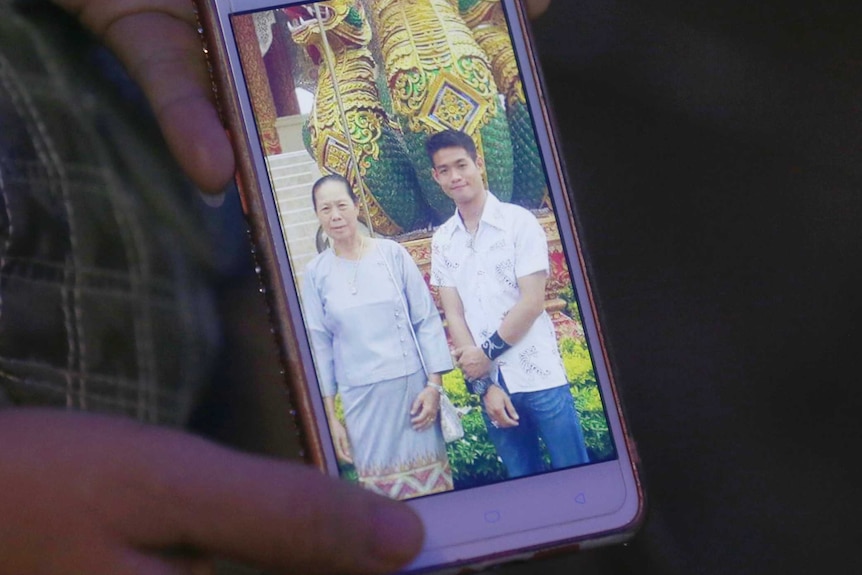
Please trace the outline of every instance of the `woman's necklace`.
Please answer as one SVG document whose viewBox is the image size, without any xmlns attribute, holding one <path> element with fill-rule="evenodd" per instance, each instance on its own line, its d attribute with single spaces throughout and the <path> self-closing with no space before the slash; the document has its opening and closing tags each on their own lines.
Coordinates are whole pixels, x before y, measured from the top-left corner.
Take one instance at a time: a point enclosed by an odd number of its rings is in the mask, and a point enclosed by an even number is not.
<svg viewBox="0 0 862 575">
<path fill-rule="evenodd" d="M 357 275 L 361 259 L 359 259 L 354 263 L 353 275 L 352 279 L 348 281 L 348 285 L 351 295 L 358 295 L 358 289 L 356 283 Z"/>
<path fill-rule="evenodd" d="M 351 295 L 358 295 L 358 288 L 356 284 L 357 276 L 364 250 L 365 245 L 365 241 L 364 237 L 360 237 L 360 243 L 357 255 L 357 257 L 353 266 L 353 270 L 352 279 L 348 279 L 348 287 Z"/>
</svg>

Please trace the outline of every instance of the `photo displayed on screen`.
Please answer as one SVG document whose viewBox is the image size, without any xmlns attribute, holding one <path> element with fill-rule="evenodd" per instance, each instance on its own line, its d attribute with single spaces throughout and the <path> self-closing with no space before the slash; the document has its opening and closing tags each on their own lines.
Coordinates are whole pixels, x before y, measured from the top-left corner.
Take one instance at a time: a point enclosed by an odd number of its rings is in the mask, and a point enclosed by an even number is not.
<svg viewBox="0 0 862 575">
<path fill-rule="evenodd" d="M 584 332 L 545 172 L 502 4 L 497 0 L 333 0 L 234 15 L 231 20 L 282 227 L 341 475 L 389 497 L 404 499 L 468 488 L 617 458 Z"/>
</svg>

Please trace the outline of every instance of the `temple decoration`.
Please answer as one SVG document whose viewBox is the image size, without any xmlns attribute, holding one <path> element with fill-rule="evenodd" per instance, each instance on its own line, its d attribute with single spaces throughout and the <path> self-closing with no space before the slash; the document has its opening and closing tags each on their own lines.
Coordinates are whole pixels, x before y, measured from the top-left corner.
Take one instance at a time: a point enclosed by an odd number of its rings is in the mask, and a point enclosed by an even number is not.
<svg viewBox="0 0 862 575">
<path fill-rule="evenodd" d="M 306 125 L 306 146 L 323 173 L 339 174 L 348 178 L 362 199 L 366 213 L 364 219 L 375 232 L 390 236 L 423 227 L 428 223 L 427 207 L 420 194 L 418 181 L 404 144 L 399 126 L 391 121 L 382 103 L 376 80 L 374 60 L 370 49 L 371 33 L 362 4 L 349 0 L 335 0 L 298 7 L 285 8 L 292 37 L 296 44 L 305 48 L 317 72 L 315 101 Z"/>
<path fill-rule="evenodd" d="M 508 123 L 513 150 L 517 163 L 514 167 L 512 201 L 528 208 L 538 208 L 546 197 L 548 190 L 542 162 L 535 138 L 533 126 L 527 105 L 524 90 L 501 3 L 497 0 L 452 0 L 459 5 L 460 13 L 471 30 L 477 42 L 489 57 L 495 82 L 505 98 Z"/>
<path fill-rule="evenodd" d="M 251 16 L 241 16 L 233 18 L 234 30 L 242 64 L 256 117 L 261 140 L 267 155 L 281 153 L 281 147 L 275 127 L 276 113 L 267 73 L 260 47 L 260 42 L 256 29 L 256 24 Z"/>
<path fill-rule="evenodd" d="M 454 205 L 431 177 L 431 165 L 424 149 L 425 141 L 429 135 L 447 128 L 463 130 L 473 138 L 485 161 L 487 184 L 501 200 L 509 201 L 512 195 L 513 175 L 512 149 L 506 117 L 499 100 L 499 94 L 486 53 L 479 45 L 455 6 L 448 0 L 414 0 L 407 2 L 393 2 L 385 0 L 366 0 L 373 32 L 378 44 L 394 116 L 402 128 L 408 152 L 417 174 L 424 198 L 432 210 L 432 221 L 442 222 L 454 212 Z"/>
<path fill-rule="evenodd" d="M 270 21 L 270 30 L 272 38 L 267 51 L 262 52 L 277 115 L 279 118 L 300 115 L 301 112 L 296 93 L 296 85 L 294 79 L 293 52 L 287 28 L 286 17 L 281 11 L 268 12 L 275 17 Z M 286 143 L 282 141 L 282 149 L 287 148 Z"/>
</svg>

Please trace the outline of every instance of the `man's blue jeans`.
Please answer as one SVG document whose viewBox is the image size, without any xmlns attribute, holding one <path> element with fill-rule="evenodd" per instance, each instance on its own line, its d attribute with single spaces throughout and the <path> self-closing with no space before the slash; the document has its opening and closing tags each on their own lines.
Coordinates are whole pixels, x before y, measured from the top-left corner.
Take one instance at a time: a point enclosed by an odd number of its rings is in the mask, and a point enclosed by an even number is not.
<svg viewBox="0 0 862 575">
<path fill-rule="evenodd" d="M 505 466 L 510 478 L 532 475 L 546 470 L 539 438 L 543 441 L 549 453 L 552 469 L 560 469 L 588 462 L 583 433 L 574 404 L 574 400 L 568 384 L 547 390 L 511 394 L 510 398 L 520 418 L 518 427 L 508 428 L 494 428 L 483 408 L 483 414 L 489 436 Z"/>
</svg>

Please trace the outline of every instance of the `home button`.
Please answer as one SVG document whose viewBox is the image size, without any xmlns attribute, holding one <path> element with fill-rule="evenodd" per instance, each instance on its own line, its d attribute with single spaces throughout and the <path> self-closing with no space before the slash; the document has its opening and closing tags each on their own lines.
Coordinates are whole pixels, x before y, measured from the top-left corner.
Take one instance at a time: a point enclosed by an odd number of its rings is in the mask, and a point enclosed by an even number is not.
<svg viewBox="0 0 862 575">
<path fill-rule="evenodd" d="M 493 524 L 499 522 L 501 519 L 501 513 L 496 510 L 487 511 L 484 515 L 484 519 L 486 523 L 490 523 Z"/>
</svg>

